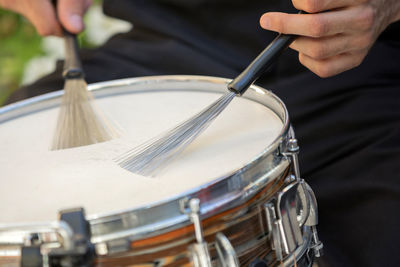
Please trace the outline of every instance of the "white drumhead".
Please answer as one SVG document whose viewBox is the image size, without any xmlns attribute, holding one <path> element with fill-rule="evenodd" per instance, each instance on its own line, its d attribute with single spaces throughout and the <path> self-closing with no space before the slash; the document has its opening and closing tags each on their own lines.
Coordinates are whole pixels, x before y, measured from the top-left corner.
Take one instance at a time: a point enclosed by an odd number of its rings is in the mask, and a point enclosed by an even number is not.
<svg viewBox="0 0 400 267">
<path fill-rule="evenodd" d="M 74 207 L 85 207 L 87 215 L 92 215 L 133 208 L 161 201 L 188 190 L 195 188 L 242 167 L 263 151 L 279 134 L 283 126 L 282 121 L 270 110 L 261 104 L 242 98 L 236 98 L 203 134 L 174 162 L 157 178 L 149 178 L 133 174 L 119 167 L 113 160 L 117 156 L 185 120 L 209 105 L 221 95 L 217 93 L 162 91 L 146 93 L 135 93 L 128 95 L 116 95 L 96 100 L 97 105 L 124 130 L 124 135 L 119 139 L 99 144 L 58 151 L 48 151 L 55 126 L 58 108 L 49 109 L 8 121 L 0 124 L 0 223 L 19 223 L 56 220 L 59 209 Z"/>
</svg>

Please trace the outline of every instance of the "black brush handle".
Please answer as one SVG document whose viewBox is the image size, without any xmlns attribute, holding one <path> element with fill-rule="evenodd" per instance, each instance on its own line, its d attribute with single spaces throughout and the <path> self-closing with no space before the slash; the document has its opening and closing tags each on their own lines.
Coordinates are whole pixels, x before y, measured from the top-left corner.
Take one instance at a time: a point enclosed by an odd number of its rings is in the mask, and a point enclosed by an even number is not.
<svg viewBox="0 0 400 267">
<path fill-rule="evenodd" d="M 79 54 L 79 47 L 77 39 L 77 35 L 70 32 L 66 30 L 60 22 L 59 23 L 63 32 L 64 37 L 65 49 L 65 57 L 63 73 L 63 77 L 66 79 L 79 79 L 84 77 L 84 74 L 81 61 Z M 57 0 L 53 0 L 52 2 L 55 8 L 55 11 L 57 15 Z"/>
<path fill-rule="evenodd" d="M 295 39 L 296 35 L 279 34 L 248 66 L 245 70 L 241 73 L 232 81 L 228 85 L 228 89 L 233 92 L 240 96 L 244 94 L 249 87 L 264 73 L 287 48 Z M 300 10 L 299 14 L 304 14 L 304 12 Z"/>
<path fill-rule="evenodd" d="M 81 60 L 78 52 L 79 48 L 76 35 L 69 32 L 64 29 L 63 28 L 65 47 L 65 59 L 63 73 L 63 77 L 66 79 L 79 79 L 84 77 L 84 72 L 83 72 Z"/>
<path fill-rule="evenodd" d="M 248 66 L 245 70 L 241 73 L 232 81 L 228 85 L 228 89 L 238 95 L 244 94 L 249 87 L 269 68 L 282 53 L 294 40 L 296 36 L 290 35 L 279 34 Z"/>
</svg>

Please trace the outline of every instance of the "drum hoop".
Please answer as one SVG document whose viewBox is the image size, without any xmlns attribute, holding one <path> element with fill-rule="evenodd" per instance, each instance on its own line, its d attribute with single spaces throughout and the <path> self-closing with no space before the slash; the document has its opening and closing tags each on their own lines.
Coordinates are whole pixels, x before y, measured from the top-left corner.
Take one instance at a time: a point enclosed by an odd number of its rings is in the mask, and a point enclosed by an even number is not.
<svg viewBox="0 0 400 267">
<path fill-rule="evenodd" d="M 92 228 L 92 243 L 98 243 L 128 237 L 129 235 L 131 241 L 167 232 L 191 224 L 186 214 L 179 213 L 179 206 L 182 199 L 189 198 L 198 198 L 202 201 L 201 212 L 202 218 L 206 218 L 245 202 L 269 183 L 273 182 L 290 165 L 290 160 L 280 154 L 281 144 L 286 142 L 291 137 L 290 132 L 288 112 L 283 102 L 271 92 L 258 86 L 252 85 L 243 97 L 268 107 L 282 120 L 283 126 L 277 138 L 256 157 L 243 167 L 232 171 L 224 176 L 215 179 L 201 186 L 156 202 L 144 206 L 98 214 L 92 214 L 87 216 Z M 222 84 L 229 84 L 230 79 L 206 76 L 178 75 L 167 75 L 165 76 L 152 76 L 122 79 L 91 84 L 87 87 L 94 93 L 96 98 L 102 98 L 111 95 L 149 92 L 149 89 L 127 91 L 125 87 L 134 86 L 154 86 L 162 83 L 181 83 L 187 82 L 208 83 L 210 87 L 215 84 L 222 88 L 190 90 L 177 89 L 177 91 L 192 91 L 221 93 L 227 92 Z M 59 98 L 63 95 L 63 91 L 56 91 L 22 101 L 0 108 L 0 123 L 22 116 L 54 107 L 59 104 Z M 146 220 L 155 214 L 168 210 L 169 219 Z M 215 197 L 211 199 L 204 199 L 204 192 L 210 193 Z M 160 91 L 164 89 L 158 89 L 153 91 Z M 175 90 L 165 89 L 169 91 Z"/>
</svg>

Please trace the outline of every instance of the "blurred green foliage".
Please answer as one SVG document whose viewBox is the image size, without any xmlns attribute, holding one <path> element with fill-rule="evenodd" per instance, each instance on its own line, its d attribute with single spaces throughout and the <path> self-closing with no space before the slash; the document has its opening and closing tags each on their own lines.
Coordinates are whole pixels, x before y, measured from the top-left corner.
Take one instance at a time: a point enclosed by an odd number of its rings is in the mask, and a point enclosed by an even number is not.
<svg viewBox="0 0 400 267">
<path fill-rule="evenodd" d="M 23 73 L 25 63 L 30 59 L 42 53 L 41 46 L 41 37 L 36 32 L 33 26 L 24 18 L 14 13 L 3 10 L 0 10 L 0 106 L 15 89 L 19 86 Z"/>
<path fill-rule="evenodd" d="M 42 37 L 38 35 L 34 27 L 23 17 L 17 14 L 0 8 L 0 107 L 12 92 L 19 88 L 23 75 L 24 67 L 29 60 L 37 56 L 44 55 L 41 45 Z M 79 42 L 81 47 L 92 48 L 96 46 L 87 40 L 85 32 L 84 32 L 79 35 Z M 102 0 L 94 0 L 93 5 L 101 5 Z"/>
</svg>

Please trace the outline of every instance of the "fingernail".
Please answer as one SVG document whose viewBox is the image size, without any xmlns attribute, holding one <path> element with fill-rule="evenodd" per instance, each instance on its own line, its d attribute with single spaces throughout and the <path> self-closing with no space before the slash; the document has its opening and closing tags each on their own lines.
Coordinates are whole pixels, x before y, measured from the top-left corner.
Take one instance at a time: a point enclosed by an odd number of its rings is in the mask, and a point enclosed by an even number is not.
<svg viewBox="0 0 400 267">
<path fill-rule="evenodd" d="M 261 19 L 261 24 L 262 28 L 268 29 L 270 26 L 271 25 L 270 20 L 267 16 L 263 15 Z"/>
<path fill-rule="evenodd" d="M 82 19 L 80 15 L 78 15 L 74 14 L 70 16 L 69 21 L 72 27 L 78 32 L 82 30 L 83 30 L 83 24 Z"/>
</svg>

